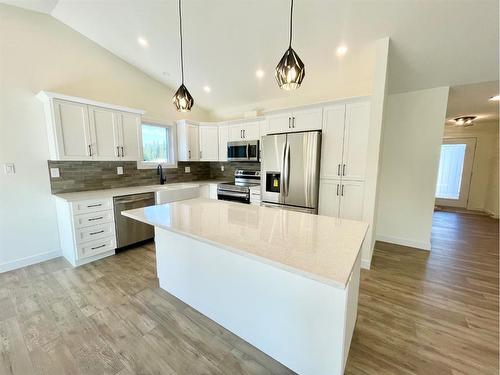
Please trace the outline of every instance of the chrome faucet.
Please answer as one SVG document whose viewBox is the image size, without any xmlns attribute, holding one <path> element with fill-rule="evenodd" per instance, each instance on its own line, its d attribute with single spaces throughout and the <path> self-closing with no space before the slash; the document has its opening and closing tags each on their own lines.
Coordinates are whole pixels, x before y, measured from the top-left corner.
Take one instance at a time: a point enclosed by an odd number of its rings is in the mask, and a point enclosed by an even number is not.
<svg viewBox="0 0 500 375">
<path fill-rule="evenodd" d="M 163 173 L 163 169 L 161 164 L 158 164 L 157 169 L 157 175 L 161 176 L 160 177 L 160 184 L 163 185 L 166 181 L 166 177 L 164 177 Z"/>
</svg>

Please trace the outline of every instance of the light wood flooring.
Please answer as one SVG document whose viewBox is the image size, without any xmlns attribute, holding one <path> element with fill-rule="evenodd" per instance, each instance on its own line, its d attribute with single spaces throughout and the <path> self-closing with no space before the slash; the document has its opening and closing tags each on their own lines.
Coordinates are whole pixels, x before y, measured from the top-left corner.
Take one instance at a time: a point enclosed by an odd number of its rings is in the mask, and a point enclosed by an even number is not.
<svg viewBox="0 0 500 375">
<path fill-rule="evenodd" d="M 58 259 L 6 273 L 0 274 L 0 374 L 93 374 L 187 374 L 291 374 L 291 371 L 176 299 L 159 289 L 155 275 L 154 245 L 149 244 L 75 269 L 71 268 L 64 260 Z M 358 319 L 345 374 L 498 374 L 498 221 L 486 217 L 444 212 L 435 212 L 433 233 L 433 252 L 427 252 L 381 243 L 375 251 L 371 270 L 362 272 Z"/>
</svg>

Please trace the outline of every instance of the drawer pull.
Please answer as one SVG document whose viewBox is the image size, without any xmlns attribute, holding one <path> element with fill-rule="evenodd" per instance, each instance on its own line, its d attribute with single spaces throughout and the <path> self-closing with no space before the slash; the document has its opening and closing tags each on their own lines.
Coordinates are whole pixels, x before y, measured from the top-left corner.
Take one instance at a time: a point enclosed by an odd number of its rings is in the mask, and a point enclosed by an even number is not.
<svg viewBox="0 0 500 375">
<path fill-rule="evenodd" d="M 102 215 L 101 217 L 89 218 L 88 221 L 93 221 L 103 219 Z"/>
<path fill-rule="evenodd" d="M 93 250 L 98 249 L 106 246 L 106 244 L 104 244 L 99 246 L 93 247 L 90 248 Z"/>
<path fill-rule="evenodd" d="M 102 233 L 104 233 L 104 230 L 102 230 L 95 232 L 91 232 L 88 234 L 93 235 L 94 235 Z"/>
<path fill-rule="evenodd" d="M 102 203 L 99 204 L 87 205 L 88 208 L 95 207 L 103 206 L 102 205 Z"/>
</svg>

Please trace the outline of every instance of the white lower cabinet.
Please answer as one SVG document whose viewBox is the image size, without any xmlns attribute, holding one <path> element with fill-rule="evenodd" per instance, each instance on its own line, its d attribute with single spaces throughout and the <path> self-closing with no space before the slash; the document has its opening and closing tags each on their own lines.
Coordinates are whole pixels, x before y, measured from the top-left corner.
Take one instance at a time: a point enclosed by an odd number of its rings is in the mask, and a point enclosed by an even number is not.
<svg viewBox="0 0 500 375">
<path fill-rule="evenodd" d="M 74 266 L 78 266 L 101 258 L 115 253 L 116 243 L 113 203 L 112 198 L 105 198 L 71 202 L 64 201 L 60 199 L 56 199 L 56 204 L 59 230 L 60 244 L 63 256 Z"/>
<path fill-rule="evenodd" d="M 360 181 L 332 180 L 326 180 L 322 179 L 320 182 L 319 197 L 319 214 L 322 215 L 337 217 L 354 220 L 362 220 L 363 214 L 364 192 L 364 182 Z"/>
</svg>

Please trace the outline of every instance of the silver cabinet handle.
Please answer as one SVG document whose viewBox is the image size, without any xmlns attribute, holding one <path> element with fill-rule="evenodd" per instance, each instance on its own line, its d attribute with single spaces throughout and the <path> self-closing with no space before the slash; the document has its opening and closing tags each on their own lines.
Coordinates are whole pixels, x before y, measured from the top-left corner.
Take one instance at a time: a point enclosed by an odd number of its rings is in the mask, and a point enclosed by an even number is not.
<svg viewBox="0 0 500 375">
<path fill-rule="evenodd" d="M 102 215 L 101 217 L 89 218 L 88 221 L 93 221 L 103 219 Z"/>
<path fill-rule="evenodd" d="M 340 176 L 341 174 L 340 169 L 341 171 L 341 164 L 338 164 L 337 175 Z"/>
<path fill-rule="evenodd" d="M 244 130 L 240 129 L 240 138 L 243 139 L 243 131 Z"/>
<path fill-rule="evenodd" d="M 102 203 L 99 204 L 87 205 L 87 208 L 97 207 L 102 206 Z"/>
<path fill-rule="evenodd" d="M 245 129 L 243 129 L 243 138 L 246 138 Z"/>
<path fill-rule="evenodd" d="M 295 128 L 295 117 L 293 117 L 292 124 L 292 128 Z"/>
<path fill-rule="evenodd" d="M 291 128 L 291 117 L 289 117 L 288 120 L 289 120 L 288 123 L 288 127 Z"/>
<path fill-rule="evenodd" d="M 99 234 L 104 232 L 104 230 L 102 230 L 95 232 L 91 232 L 88 234 L 93 235 Z"/>
<path fill-rule="evenodd" d="M 94 247 L 91 247 L 92 251 L 93 250 L 104 247 L 107 245 L 105 244 L 102 245 Z"/>
<path fill-rule="evenodd" d="M 121 156 L 124 157 L 124 148 L 125 147 L 121 146 Z"/>
<path fill-rule="evenodd" d="M 341 196 L 344 196 L 344 186 L 342 183 L 341 190 Z"/>
<path fill-rule="evenodd" d="M 92 156 L 92 149 L 90 143 L 88 146 L 89 154 L 89 156 Z"/>
<path fill-rule="evenodd" d="M 343 164 L 342 173 L 343 176 L 345 176 L 346 170 L 346 164 Z"/>
<path fill-rule="evenodd" d="M 189 150 L 188 153 L 188 158 L 191 159 L 191 150 Z"/>
<path fill-rule="evenodd" d="M 337 184 L 336 187 L 336 195 L 339 196 L 339 184 Z"/>
<path fill-rule="evenodd" d="M 117 152 L 117 157 L 120 157 L 120 150 L 119 146 L 116 146 Z"/>
</svg>

